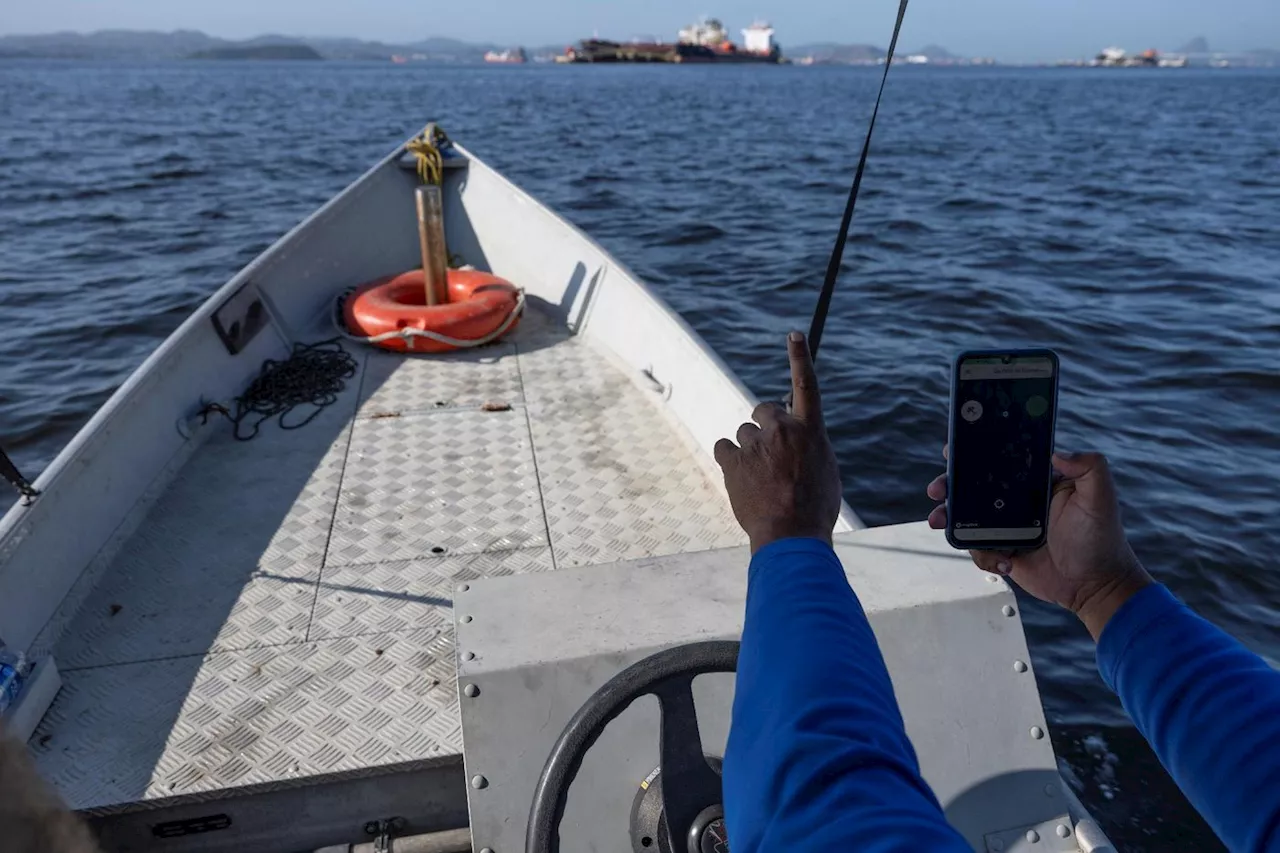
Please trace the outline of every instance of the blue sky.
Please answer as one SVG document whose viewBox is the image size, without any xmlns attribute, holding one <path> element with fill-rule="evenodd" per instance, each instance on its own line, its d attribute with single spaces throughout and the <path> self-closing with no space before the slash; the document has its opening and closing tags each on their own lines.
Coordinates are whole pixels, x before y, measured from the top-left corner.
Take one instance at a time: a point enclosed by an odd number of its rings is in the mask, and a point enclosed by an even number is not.
<svg viewBox="0 0 1280 853">
<path fill-rule="evenodd" d="M 314 36 L 337 35 L 402 42 L 434 34 L 531 46 L 569 41 L 594 34 L 622 38 L 646 35 L 673 37 L 677 28 L 703 14 L 715 14 L 736 30 L 759 16 L 772 21 L 783 45 L 815 41 L 887 43 L 896 0 L 593 0 L 466 0 L 447 4 L 437 0 L 113 0 L 0 0 L 0 34 L 108 28 L 163 29 L 189 28 L 227 37 L 245 37 L 269 32 Z M 933 42 L 965 55 L 989 55 L 1008 60 L 1032 60 L 1091 55 L 1104 46 L 1176 48 L 1191 37 L 1203 34 L 1215 49 L 1280 48 L 1280 0 L 913 0 L 904 29 L 904 47 L 909 50 Z"/>
</svg>

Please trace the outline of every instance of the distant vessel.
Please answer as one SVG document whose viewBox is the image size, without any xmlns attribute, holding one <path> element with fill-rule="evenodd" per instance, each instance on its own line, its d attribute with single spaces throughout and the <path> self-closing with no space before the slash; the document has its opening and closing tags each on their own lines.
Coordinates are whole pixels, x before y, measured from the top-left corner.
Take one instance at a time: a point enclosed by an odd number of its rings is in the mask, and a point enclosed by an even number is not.
<svg viewBox="0 0 1280 853">
<path fill-rule="evenodd" d="M 484 56 L 485 63 L 502 64 L 525 64 L 528 60 L 527 56 L 523 48 L 518 47 L 513 49 L 501 51 L 488 51 Z"/>
<path fill-rule="evenodd" d="M 1134 55 L 1128 54 L 1123 48 L 1115 47 L 1109 47 L 1104 49 L 1092 60 L 1088 64 L 1094 67 L 1146 67 L 1179 68 L 1188 66 L 1188 57 L 1181 55 L 1162 55 L 1154 49 L 1149 49 Z"/>
<path fill-rule="evenodd" d="M 694 61 L 767 62 L 776 63 L 781 60 L 781 49 L 773 42 L 774 29 L 766 22 L 757 21 L 743 30 L 744 46 L 739 47 L 731 41 L 721 21 L 713 18 L 702 20 L 681 30 L 676 48 L 681 61 L 687 62 Z"/>
<path fill-rule="evenodd" d="M 774 30 L 767 22 L 757 21 L 742 30 L 744 41 L 741 47 L 731 40 L 723 23 L 716 18 L 705 18 L 680 30 L 676 42 L 644 41 L 620 42 L 594 38 L 581 41 L 578 45 L 569 47 L 561 61 L 585 63 L 604 62 L 648 63 L 750 62 L 778 64 L 784 62 L 780 48 L 773 40 Z"/>
</svg>

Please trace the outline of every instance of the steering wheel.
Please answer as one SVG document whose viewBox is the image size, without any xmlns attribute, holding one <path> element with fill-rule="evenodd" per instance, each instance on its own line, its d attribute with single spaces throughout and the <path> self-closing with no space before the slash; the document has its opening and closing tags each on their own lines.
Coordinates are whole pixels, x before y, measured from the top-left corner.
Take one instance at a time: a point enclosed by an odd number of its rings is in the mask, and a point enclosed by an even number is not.
<svg viewBox="0 0 1280 853">
<path fill-rule="evenodd" d="M 723 822 L 721 778 L 703 753 L 692 689 L 693 678 L 704 673 L 735 672 L 740 645 L 738 641 L 709 641 L 684 645 L 658 652 L 628 667 L 599 688 L 574 715 L 551 750 L 535 791 L 526 836 L 526 853 L 560 853 L 559 831 L 570 786 L 578 773 L 585 755 L 610 723 L 642 695 L 655 695 L 660 704 L 660 755 L 661 801 L 670 851 L 701 853 L 702 837 L 713 822 Z"/>
</svg>

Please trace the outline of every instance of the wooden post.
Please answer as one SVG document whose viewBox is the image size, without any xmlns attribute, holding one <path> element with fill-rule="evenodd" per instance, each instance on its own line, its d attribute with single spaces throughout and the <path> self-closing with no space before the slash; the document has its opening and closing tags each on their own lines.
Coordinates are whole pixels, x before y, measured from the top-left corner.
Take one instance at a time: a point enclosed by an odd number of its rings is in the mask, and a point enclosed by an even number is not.
<svg viewBox="0 0 1280 853">
<path fill-rule="evenodd" d="M 447 286 L 447 248 L 445 240 L 441 187 L 429 184 L 420 186 L 416 189 L 416 201 L 421 253 L 423 265 L 426 304 L 430 306 L 448 301 Z"/>
</svg>

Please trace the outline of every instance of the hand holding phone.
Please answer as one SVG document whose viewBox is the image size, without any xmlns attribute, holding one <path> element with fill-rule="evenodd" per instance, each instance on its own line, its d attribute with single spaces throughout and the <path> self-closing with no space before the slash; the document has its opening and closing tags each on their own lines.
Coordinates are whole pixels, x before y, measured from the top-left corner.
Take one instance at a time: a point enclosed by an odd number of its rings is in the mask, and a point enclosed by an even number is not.
<svg viewBox="0 0 1280 853">
<path fill-rule="evenodd" d="M 926 488 L 932 499 L 945 502 L 929 515 L 929 526 L 944 529 L 950 543 L 969 550 L 975 564 L 983 570 L 1008 576 L 1034 597 L 1061 605 L 1077 615 L 1097 640 L 1111 617 L 1133 594 L 1153 582 L 1130 548 L 1121 523 L 1119 505 L 1107 460 L 1099 453 L 1053 454 L 1053 421 L 1050 415 L 1047 434 L 1034 428 L 1003 434 L 1004 410 L 997 408 L 1000 428 L 977 435 L 957 429 L 960 423 L 977 425 L 987 413 L 965 404 L 991 394 L 998 405 L 1005 400 L 1023 400 L 1024 409 L 1035 421 L 1040 402 L 1026 406 L 1032 396 L 1043 396 L 1056 409 L 1058 360 L 1050 353 L 1053 371 L 1051 396 L 1029 380 L 1049 378 L 1029 374 L 1044 373 L 1043 350 L 996 353 L 966 353 L 957 359 L 953 381 L 950 445 L 944 451 L 948 470 Z M 1005 471 L 1000 464 L 984 467 L 980 460 L 991 452 L 995 435 L 1016 435 L 1015 446 L 1022 446 L 1031 454 L 1032 486 L 1011 490 L 1028 499 L 1015 516 L 999 516 L 1008 506 L 1008 491 L 992 491 L 988 474 Z M 1042 482 L 1035 464 L 1041 452 L 1046 465 L 1043 517 L 1036 483 Z M 991 526 L 1010 521 L 1018 526 L 1030 519 L 1032 529 Z M 997 385 L 979 388 L 971 383 L 997 381 Z M 982 506 L 984 498 L 991 498 L 989 509 Z M 1005 365 L 998 371 L 989 368 L 996 364 Z M 1007 502 L 997 509 L 994 500 Z M 1050 480 L 1055 470 L 1060 480 Z"/>
<path fill-rule="evenodd" d="M 966 352 L 957 357 L 953 366 L 949 442 L 946 537 L 955 548 L 970 549 L 1027 550 L 1044 544 L 1048 526 L 1059 367 L 1057 355 L 1048 348 Z"/>
</svg>

